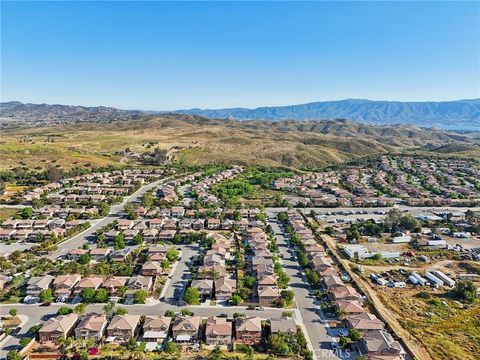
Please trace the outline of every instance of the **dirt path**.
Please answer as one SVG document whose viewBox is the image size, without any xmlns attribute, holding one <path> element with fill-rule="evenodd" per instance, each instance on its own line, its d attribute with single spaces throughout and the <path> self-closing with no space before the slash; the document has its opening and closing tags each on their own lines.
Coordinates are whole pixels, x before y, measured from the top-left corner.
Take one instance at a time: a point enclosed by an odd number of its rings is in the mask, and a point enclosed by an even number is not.
<svg viewBox="0 0 480 360">
<path fill-rule="evenodd" d="M 401 326 L 398 321 L 392 310 L 385 306 L 374 290 L 370 285 L 354 272 L 350 270 L 350 262 L 341 258 L 337 252 L 336 244 L 333 238 L 326 234 L 322 234 L 322 238 L 334 255 L 338 262 L 340 262 L 352 278 L 364 293 L 384 320 L 398 337 L 403 339 L 409 350 L 414 354 L 415 358 L 425 360 L 433 360 L 428 352 L 421 342 L 420 342 Z M 386 270 L 392 269 L 392 267 L 385 267 Z M 373 267 L 378 271 L 380 267 Z"/>
</svg>

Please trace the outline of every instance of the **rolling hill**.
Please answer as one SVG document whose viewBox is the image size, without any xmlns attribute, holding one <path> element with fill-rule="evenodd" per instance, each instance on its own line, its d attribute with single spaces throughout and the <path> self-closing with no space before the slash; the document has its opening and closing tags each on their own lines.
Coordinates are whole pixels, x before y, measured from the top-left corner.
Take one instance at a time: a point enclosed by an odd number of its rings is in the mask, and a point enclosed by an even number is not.
<svg viewBox="0 0 480 360">
<path fill-rule="evenodd" d="M 319 168 L 379 154 L 417 150 L 428 153 L 430 149 L 440 149 L 438 153 L 452 155 L 448 150 L 461 149 L 463 157 L 478 152 L 480 140 L 468 136 L 436 129 L 424 129 L 409 125 L 377 125 L 360 124 L 345 120 L 309 121 L 282 121 L 274 122 L 263 120 L 244 121 L 213 119 L 197 115 L 165 114 L 160 116 L 154 115 L 126 121 L 69 123 L 55 126 L 27 128 L 5 129 L 2 133 L 1 159 L 0 168 L 7 169 L 20 166 L 27 168 L 44 168 L 52 165 L 66 168 L 76 166 L 97 166 L 109 164 L 135 163 L 142 153 L 150 152 L 157 147 L 166 150 L 174 149 L 176 160 L 191 164 L 218 163 L 233 163 L 243 165 L 281 166 L 299 169 L 308 168 Z"/>
</svg>

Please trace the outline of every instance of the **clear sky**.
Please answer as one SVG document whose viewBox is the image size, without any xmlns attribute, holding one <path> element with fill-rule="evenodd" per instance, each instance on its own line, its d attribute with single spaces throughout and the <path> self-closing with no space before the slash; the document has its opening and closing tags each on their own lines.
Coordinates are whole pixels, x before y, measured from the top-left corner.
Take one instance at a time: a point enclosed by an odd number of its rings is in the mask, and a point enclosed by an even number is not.
<svg viewBox="0 0 480 360">
<path fill-rule="evenodd" d="M 21 100 L 25 102 L 88 105 L 104 105 L 130 109 L 168 110 L 197 107 L 207 108 L 295 104 L 307 102 L 351 98 L 366 98 L 376 100 L 447 100 L 480 97 L 480 2 L 6 2 L 1 2 L 1 101 Z"/>
</svg>

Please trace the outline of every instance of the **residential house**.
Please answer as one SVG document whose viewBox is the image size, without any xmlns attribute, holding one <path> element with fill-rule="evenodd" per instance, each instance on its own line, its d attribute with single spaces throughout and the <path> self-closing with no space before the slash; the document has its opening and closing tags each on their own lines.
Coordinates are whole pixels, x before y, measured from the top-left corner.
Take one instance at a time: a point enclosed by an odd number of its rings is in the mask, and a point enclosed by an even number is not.
<svg viewBox="0 0 480 360">
<path fill-rule="evenodd" d="M 375 330 L 367 333 L 360 342 L 359 346 L 358 346 L 360 354 L 371 358 L 378 359 L 399 360 L 404 359 L 405 352 L 399 342 L 393 339 L 389 332 L 385 330 Z"/>
<path fill-rule="evenodd" d="M 54 292 L 55 296 L 58 296 L 65 295 L 69 296 L 75 285 L 81 280 L 81 276 L 78 274 L 73 274 L 71 275 L 61 275 L 55 278 L 53 284 Z"/>
<path fill-rule="evenodd" d="M 103 281 L 103 277 L 93 276 L 91 277 L 86 277 L 81 279 L 75 286 L 74 290 L 74 294 L 80 294 L 81 291 L 85 289 L 93 289 L 95 290 L 99 288 Z"/>
<path fill-rule="evenodd" d="M 281 317 L 281 318 L 270 319 L 270 325 L 271 333 L 285 333 L 296 334 L 297 330 L 296 324 L 294 319 L 285 317 Z"/>
<path fill-rule="evenodd" d="M 75 338 L 87 340 L 91 338 L 95 338 L 99 342 L 102 338 L 106 329 L 107 323 L 107 319 L 105 314 L 90 313 L 85 316 L 80 322 L 75 329 Z"/>
<path fill-rule="evenodd" d="M 339 311 L 347 314 L 358 314 L 366 312 L 361 303 L 357 300 L 338 300 L 334 302 L 336 306 Z"/>
<path fill-rule="evenodd" d="M 93 248 L 95 249 L 91 249 L 89 253 L 92 260 L 97 261 L 101 261 L 103 260 L 110 254 L 111 250 L 112 249 L 106 248 Z"/>
<path fill-rule="evenodd" d="M 205 334 L 205 344 L 208 345 L 223 346 L 227 346 L 231 345 L 232 341 L 232 323 L 226 320 L 228 319 L 212 316 L 207 319 Z"/>
<path fill-rule="evenodd" d="M 262 341 L 262 332 L 261 319 L 257 317 L 239 317 L 235 319 L 235 337 L 237 342 L 242 343 L 248 345 L 259 345 Z"/>
<path fill-rule="evenodd" d="M 31 277 L 28 282 L 27 287 L 26 294 L 30 296 L 39 296 L 40 292 L 49 288 L 51 283 L 55 278 L 55 277 L 51 275 L 47 275 L 49 274 L 38 277 Z"/>
<path fill-rule="evenodd" d="M 118 315 L 114 316 L 111 321 L 107 328 L 107 334 L 108 338 L 111 338 L 106 341 L 116 341 L 125 342 L 132 338 L 136 338 L 139 332 L 140 316 L 138 315 L 133 315 L 127 314 L 122 316 Z"/>
<path fill-rule="evenodd" d="M 163 343 L 167 339 L 170 327 L 172 320 L 170 317 L 163 316 L 159 317 L 155 316 L 146 316 L 143 326 L 143 341 L 148 342 Z"/>
<path fill-rule="evenodd" d="M 140 274 L 144 276 L 154 276 L 159 275 L 161 274 L 163 270 L 161 266 L 160 262 L 154 261 L 148 261 L 143 264 L 143 265 L 140 271 Z"/>
<path fill-rule="evenodd" d="M 175 342 L 180 343 L 193 343 L 199 339 L 199 333 L 201 318 L 198 316 L 178 316 L 173 320 L 172 333 L 172 337 Z"/>
<path fill-rule="evenodd" d="M 212 295 L 213 291 L 213 280 L 209 279 L 197 279 L 192 281 L 191 286 L 193 288 L 197 289 L 200 296 L 203 297 L 209 297 Z"/>
<path fill-rule="evenodd" d="M 216 300 L 229 300 L 236 290 L 236 281 L 235 279 L 231 279 L 224 276 L 219 278 L 215 281 L 215 296 Z"/>
<path fill-rule="evenodd" d="M 352 286 L 348 286 L 342 285 L 344 286 L 337 286 L 329 289 L 328 292 L 328 297 L 331 301 L 342 300 L 356 300 L 360 299 L 360 295 Z"/>
<path fill-rule="evenodd" d="M 364 313 L 354 314 L 347 316 L 346 321 L 348 327 L 354 329 L 358 330 L 364 334 L 365 334 L 371 331 L 380 330 L 384 329 L 384 323 L 373 314 L 366 312 Z"/>
<path fill-rule="evenodd" d="M 52 342 L 61 337 L 66 338 L 72 334 L 76 324 L 78 320 L 78 314 L 73 313 L 66 315 L 62 315 L 55 317 L 49 319 L 40 329 L 38 333 L 39 342 Z"/>
<path fill-rule="evenodd" d="M 129 279 L 128 277 L 124 277 L 114 276 L 104 281 L 102 287 L 106 289 L 112 297 L 113 296 L 118 295 L 118 290 L 122 287 L 126 286 L 126 284 Z"/>
<path fill-rule="evenodd" d="M 258 294 L 259 302 L 261 306 L 276 306 L 281 297 L 280 290 L 278 287 L 274 286 L 259 286 L 258 289 Z"/>
</svg>

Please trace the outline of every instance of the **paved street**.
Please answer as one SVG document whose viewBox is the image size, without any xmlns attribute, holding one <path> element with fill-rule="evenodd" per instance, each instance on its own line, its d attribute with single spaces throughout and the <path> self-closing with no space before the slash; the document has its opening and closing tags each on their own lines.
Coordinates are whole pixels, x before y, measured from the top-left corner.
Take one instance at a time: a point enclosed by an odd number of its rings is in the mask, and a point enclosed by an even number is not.
<svg viewBox="0 0 480 360">
<path fill-rule="evenodd" d="M 181 246 L 182 256 L 176 267 L 164 296 L 165 300 L 164 301 L 169 304 L 176 304 L 178 300 L 182 300 L 181 299 L 185 285 L 190 276 L 189 266 L 188 263 L 190 258 L 198 254 L 198 244 L 193 244 L 189 245 L 185 245 Z M 174 296 L 177 288 L 177 296 Z"/>
<path fill-rule="evenodd" d="M 294 292 L 297 305 L 302 318 L 300 320 L 305 326 L 309 338 L 314 350 L 315 357 L 318 359 L 339 359 L 331 349 L 331 337 L 327 334 L 327 330 L 321 322 L 321 318 L 317 312 L 315 302 L 315 298 L 309 292 L 309 287 L 305 279 L 300 275 L 302 270 L 290 251 L 284 236 L 277 222 L 269 221 L 274 232 L 280 253 L 283 254 L 283 267 L 291 279 L 290 285 Z"/>
</svg>

